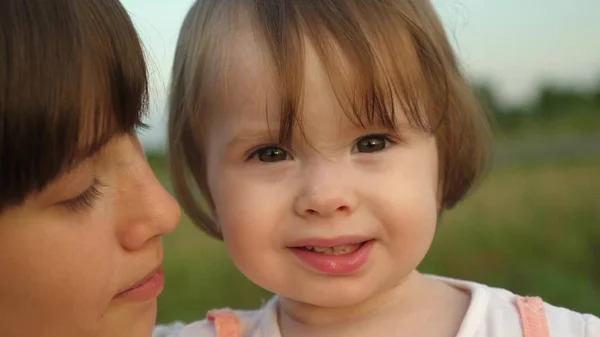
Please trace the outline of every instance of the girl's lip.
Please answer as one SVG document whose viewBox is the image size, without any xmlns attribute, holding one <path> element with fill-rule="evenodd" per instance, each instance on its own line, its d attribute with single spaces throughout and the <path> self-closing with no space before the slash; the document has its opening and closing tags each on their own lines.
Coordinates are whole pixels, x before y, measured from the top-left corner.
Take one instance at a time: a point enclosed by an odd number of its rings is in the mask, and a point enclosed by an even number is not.
<svg viewBox="0 0 600 337">
<path fill-rule="evenodd" d="M 162 267 L 157 267 L 159 268 L 154 269 L 150 274 L 146 276 L 141 280 L 132 286 L 118 293 L 115 297 L 118 298 L 128 298 L 138 300 L 145 300 L 157 297 L 163 289 L 164 285 L 164 276 L 163 272 Z"/>
</svg>

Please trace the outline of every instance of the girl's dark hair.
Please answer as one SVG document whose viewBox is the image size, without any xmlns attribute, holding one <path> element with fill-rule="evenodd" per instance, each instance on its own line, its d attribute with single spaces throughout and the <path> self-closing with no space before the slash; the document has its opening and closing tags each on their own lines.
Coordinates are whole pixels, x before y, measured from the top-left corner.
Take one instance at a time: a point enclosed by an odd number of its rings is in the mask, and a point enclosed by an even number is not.
<svg viewBox="0 0 600 337">
<path fill-rule="evenodd" d="M 41 190 L 50 182 L 79 162 L 95 153 L 116 134 L 130 132 L 139 124 L 147 105 L 147 77 L 143 51 L 137 33 L 129 16 L 118 0 L 1 0 L 0 5 L 0 209 L 22 203 L 28 195 Z"/>
</svg>

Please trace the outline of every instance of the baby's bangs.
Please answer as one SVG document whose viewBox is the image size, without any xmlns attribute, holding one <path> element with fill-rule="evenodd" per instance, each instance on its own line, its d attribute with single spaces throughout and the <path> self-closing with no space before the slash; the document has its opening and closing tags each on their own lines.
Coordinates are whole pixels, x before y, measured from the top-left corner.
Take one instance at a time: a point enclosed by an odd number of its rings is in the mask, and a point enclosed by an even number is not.
<svg viewBox="0 0 600 337">
<path fill-rule="evenodd" d="M 397 17 L 405 12 L 382 7 L 377 13 L 373 13 L 373 4 L 363 9 L 361 1 L 343 2 L 325 0 L 318 3 L 306 2 L 289 2 L 257 1 L 255 8 L 256 21 L 270 51 L 279 76 L 282 97 L 281 110 L 280 141 L 288 143 L 294 126 L 301 128 L 300 114 L 304 72 L 304 50 L 306 42 L 310 42 L 323 62 L 339 102 L 350 120 L 360 126 L 379 125 L 395 130 L 401 125 L 399 112 L 405 116 L 410 127 L 434 133 L 448 109 L 448 69 L 431 40 L 409 16 Z"/>
<path fill-rule="evenodd" d="M 146 68 L 139 40 L 131 22 L 122 8 L 91 1 L 74 2 L 60 1 L 56 5 L 41 0 L 27 8 L 12 7 L 16 19 L 2 22 L 2 32 L 13 32 L 2 37 L 6 49 L 0 60 L 7 67 L 0 74 L 0 207 L 21 202 L 30 193 L 41 190 L 50 182 L 79 162 L 95 153 L 116 134 L 130 132 L 138 126 L 147 104 Z"/>
</svg>

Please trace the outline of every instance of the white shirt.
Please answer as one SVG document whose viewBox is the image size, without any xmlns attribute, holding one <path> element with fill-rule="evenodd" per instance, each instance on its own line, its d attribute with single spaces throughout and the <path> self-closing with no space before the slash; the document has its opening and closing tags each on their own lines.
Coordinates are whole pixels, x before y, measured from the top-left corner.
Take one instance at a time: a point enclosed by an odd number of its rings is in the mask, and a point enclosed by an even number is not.
<svg viewBox="0 0 600 337">
<path fill-rule="evenodd" d="M 504 289 L 495 288 L 472 282 L 439 277 L 434 277 L 454 287 L 470 293 L 471 297 L 469 307 L 456 337 L 523 337 L 519 313 L 515 305 L 516 295 Z M 550 337 L 600 337 L 600 318 L 591 315 L 579 313 L 563 308 L 544 303 L 544 308 L 549 327 Z M 264 307 L 257 310 L 249 311 L 235 311 L 241 322 L 244 337 L 281 337 L 277 319 L 277 309 L 278 297 L 274 296 Z M 206 320 L 202 320 L 186 325 L 176 323 L 169 327 L 158 327 L 153 337 L 216 337 L 212 323 Z"/>
</svg>

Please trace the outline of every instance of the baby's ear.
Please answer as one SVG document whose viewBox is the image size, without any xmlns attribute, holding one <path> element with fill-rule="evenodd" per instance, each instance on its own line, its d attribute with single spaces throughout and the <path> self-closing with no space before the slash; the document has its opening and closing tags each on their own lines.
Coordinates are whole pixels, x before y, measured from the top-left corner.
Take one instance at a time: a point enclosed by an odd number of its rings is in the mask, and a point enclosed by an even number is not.
<svg viewBox="0 0 600 337">
<path fill-rule="evenodd" d="M 440 214 L 443 210 L 443 197 L 444 185 L 442 181 L 442 179 L 440 179 L 438 183 L 436 194 L 436 205 L 438 214 Z"/>
<path fill-rule="evenodd" d="M 210 228 L 213 233 L 213 235 L 217 237 L 218 239 L 223 240 L 223 237 L 222 228 L 220 225 L 218 214 L 215 207 L 211 206 L 210 210 L 211 214 L 210 212 L 211 223 L 207 224 Z"/>
</svg>

